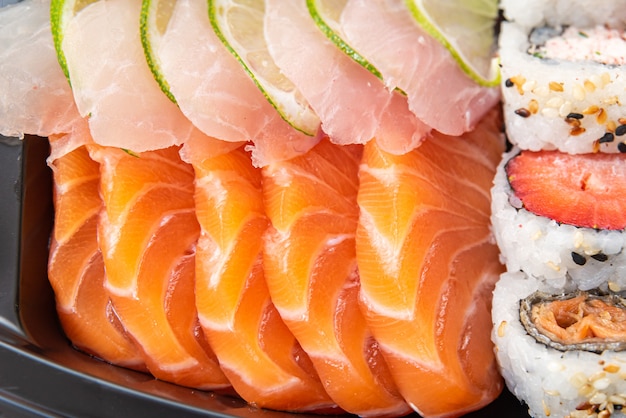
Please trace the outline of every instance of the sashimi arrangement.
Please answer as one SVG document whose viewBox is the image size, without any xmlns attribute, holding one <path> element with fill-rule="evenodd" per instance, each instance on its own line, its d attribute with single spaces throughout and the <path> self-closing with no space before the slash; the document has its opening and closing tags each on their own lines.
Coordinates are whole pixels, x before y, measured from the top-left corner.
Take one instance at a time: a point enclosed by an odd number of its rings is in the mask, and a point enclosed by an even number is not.
<svg viewBox="0 0 626 418">
<path fill-rule="evenodd" d="M 458 417 L 494 402 L 506 384 L 534 416 L 618 416 L 626 402 L 625 313 L 623 259 L 626 201 L 620 200 L 626 175 L 626 115 L 620 114 L 625 91 L 619 42 L 626 44 L 623 35 L 626 10 L 619 2 L 603 0 L 591 10 L 584 1 L 576 12 L 558 0 L 535 0 L 522 10 L 515 0 L 503 0 L 498 52 L 492 51 L 499 2 L 388 0 L 261 0 L 245 2 L 222 0 L 28 0 L 0 9 L 0 135 L 48 137 L 54 184 L 55 224 L 50 248 L 49 275 L 63 329 L 74 347 L 106 362 L 140 371 L 183 387 L 240 397 L 254 407 L 293 412 L 399 418 L 414 412 L 426 417 Z M 603 43 L 585 57 L 564 54 L 564 50 L 584 50 L 582 40 Z"/>
<path fill-rule="evenodd" d="M 624 238 L 626 202 L 621 195 L 626 178 L 624 99 L 624 28 L 626 8 L 618 2 L 536 2 L 522 10 L 511 1 L 502 4 L 507 22 L 502 23 L 500 38 L 503 101 L 506 133 L 513 146 L 500 162 L 492 191 L 492 223 L 507 271 L 498 282 L 493 297 L 493 338 L 503 375 L 511 392 L 526 403 L 532 416 L 596 417 L 622 416 L 626 404 L 625 305 Z"/>
</svg>

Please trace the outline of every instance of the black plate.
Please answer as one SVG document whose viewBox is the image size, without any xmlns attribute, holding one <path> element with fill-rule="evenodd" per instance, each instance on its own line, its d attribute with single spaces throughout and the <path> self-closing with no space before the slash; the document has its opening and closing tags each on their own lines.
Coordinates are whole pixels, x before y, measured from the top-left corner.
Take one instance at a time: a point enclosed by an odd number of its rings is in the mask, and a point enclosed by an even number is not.
<svg viewBox="0 0 626 418">
<path fill-rule="evenodd" d="M 54 305 L 54 298 L 46 273 L 49 237 L 52 226 L 51 174 L 45 162 L 49 150 L 47 140 L 28 136 L 23 141 L 0 136 L 0 416 L 17 417 L 43 416 L 86 417 L 122 417 L 127 416 L 172 417 L 197 417 L 301 418 L 312 417 L 302 414 L 291 414 L 255 409 L 238 399 L 207 392 L 192 390 L 156 380 L 145 374 L 110 365 L 75 350 L 65 338 L 58 322 Z M 468 415 L 468 417 L 494 417 L 528 418 L 527 410 L 506 390 L 495 402 L 482 410 Z"/>
</svg>

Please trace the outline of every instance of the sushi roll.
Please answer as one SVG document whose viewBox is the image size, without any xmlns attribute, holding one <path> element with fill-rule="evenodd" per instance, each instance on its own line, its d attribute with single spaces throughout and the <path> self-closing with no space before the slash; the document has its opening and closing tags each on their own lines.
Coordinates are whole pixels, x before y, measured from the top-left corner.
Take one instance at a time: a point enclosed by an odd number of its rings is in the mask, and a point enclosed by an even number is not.
<svg viewBox="0 0 626 418">
<path fill-rule="evenodd" d="M 586 154 L 576 155 L 561 153 L 557 151 L 531 151 L 515 148 L 506 154 L 499 165 L 492 190 L 492 228 L 508 271 L 522 271 L 541 280 L 546 291 L 560 291 L 578 289 L 587 290 L 601 286 L 615 290 L 626 289 L 626 221 L 624 217 L 626 202 L 618 196 L 626 181 L 626 156 L 622 154 Z"/>
<path fill-rule="evenodd" d="M 626 82 L 624 74 L 626 8 L 624 3 L 607 0 L 593 1 L 532 0 L 525 2 L 501 0 L 505 20 L 501 26 L 499 42 L 502 82 L 501 86 L 506 135 L 512 145 L 499 164 L 491 193 L 491 225 L 507 272 L 501 275 L 494 291 L 492 303 L 492 337 L 500 370 L 510 391 L 527 406 L 532 417 L 598 417 L 623 416 L 626 398 L 626 200 L 622 198 L 626 183 L 626 113 L 622 106 L 626 101 Z"/>
<path fill-rule="evenodd" d="M 522 2 L 518 0 L 500 0 L 500 7 L 506 20 L 525 28 L 533 28 L 545 26 L 557 26 L 562 25 L 582 27 L 593 26 L 599 22 L 613 26 L 623 23 L 626 19 L 626 9 L 622 1 L 608 0 L 527 0 Z"/>
<path fill-rule="evenodd" d="M 597 152 L 626 152 L 626 112 L 622 105 L 626 100 L 626 80 L 623 67 L 626 48 L 623 19 L 611 25 L 601 21 L 591 22 L 589 18 L 579 19 L 573 17 L 562 22 L 542 21 L 543 26 L 531 28 L 512 22 L 503 22 L 499 39 L 502 80 L 502 97 L 507 134 L 510 141 L 521 148 L 530 150 L 551 149 L 574 154 Z M 625 13 L 623 6 L 614 13 Z M 579 22 L 586 26 L 576 26 Z"/>
<path fill-rule="evenodd" d="M 527 404 L 532 417 L 624 417 L 623 409 L 626 405 L 626 357 L 623 351 L 626 347 L 626 308 L 625 301 L 620 293 L 596 291 L 581 291 L 551 296 L 541 291 L 541 281 L 520 271 L 503 274 L 494 291 L 493 306 L 493 339 L 497 346 L 496 355 L 501 367 L 509 390 Z"/>
</svg>

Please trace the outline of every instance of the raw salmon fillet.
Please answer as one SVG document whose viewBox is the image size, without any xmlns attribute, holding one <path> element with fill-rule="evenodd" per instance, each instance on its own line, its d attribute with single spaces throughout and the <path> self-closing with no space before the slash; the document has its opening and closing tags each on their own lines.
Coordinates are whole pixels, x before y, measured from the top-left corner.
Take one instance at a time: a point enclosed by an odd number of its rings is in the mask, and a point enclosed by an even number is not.
<svg viewBox="0 0 626 418">
<path fill-rule="evenodd" d="M 98 227 L 98 235 L 107 274 L 106 290 L 110 292 L 113 303 L 123 325 L 140 348 L 149 371 L 157 378 L 185 386 L 202 389 L 221 389 L 229 385 L 203 335 L 195 307 L 195 246 L 200 230 L 195 214 L 193 181 L 194 175 L 192 167 L 180 160 L 178 146 L 134 155 L 117 148 L 92 146 L 91 156 L 100 163 L 101 180 L 100 185 L 104 206 Z"/>
<path fill-rule="evenodd" d="M 66 136 L 50 136 L 51 153 L 56 156 L 49 160 L 54 180 L 53 199 L 55 210 L 54 230 L 52 235 L 48 271 L 49 279 L 55 293 L 57 310 L 61 324 L 67 336 L 77 348 L 110 363 L 143 370 L 143 361 L 139 352 L 120 324 L 107 293 L 103 290 L 105 275 L 102 255 L 97 244 L 97 227 L 99 215 L 103 205 L 99 193 L 99 164 L 91 159 L 84 144 L 60 156 L 59 150 L 68 142 Z"/>
<path fill-rule="evenodd" d="M 243 147 L 224 153 L 214 153 L 215 146 L 206 141 L 192 141 L 185 144 L 184 155 L 192 164 L 196 174 L 195 187 L 196 214 L 202 228 L 197 247 L 196 278 L 196 299 L 200 322 L 225 374 L 241 397 L 255 406 L 288 411 L 308 411 L 333 408 L 334 404 L 327 395 L 310 361 L 280 317 L 270 298 L 264 275 L 262 260 L 263 235 L 269 224 L 263 205 L 260 170 L 253 167 L 250 155 Z"/>
<path fill-rule="evenodd" d="M 472 132 L 459 137 L 450 137 L 435 133 L 417 149 L 405 155 L 396 156 L 382 152 L 373 141 L 366 145 L 361 168 L 358 201 L 361 212 L 356 239 L 357 257 L 361 279 L 361 299 L 367 322 L 384 355 L 394 379 L 406 401 L 422 416 L 458 416 L 486 405 L 497 397 L 502 388 L 490 339 L 491 325 L 491 295 L 494 285 L 503 269 L 499 262 L 497 248 L 490 234 L 490 186 L 504 146 L 499 130 L 499 115 L 494 111 Z"/>
<path fill-rule="evenodd" d="M 272 299 L 285 322 L 311 358 L 320 377 L 332 399 L 346 411 L 363 416 L 385 415 L 395 416 L 407 414 L 410 410 L 398 393 L 376 342 L 373 338 L 359 309 L 359 276 L 356 263 L 355 242 L 358 214 L 356 201 L 358 186 L 358 167 L 362 149 L 360 145 L 344 146 L 333 145 L 325 138 L 307 154 L 282 163 L 271 164 L 263 168 L 263 186 L 266 210 L 272 224 L 266 235 L 264 259 L 264 269 Z"/>
</svg>

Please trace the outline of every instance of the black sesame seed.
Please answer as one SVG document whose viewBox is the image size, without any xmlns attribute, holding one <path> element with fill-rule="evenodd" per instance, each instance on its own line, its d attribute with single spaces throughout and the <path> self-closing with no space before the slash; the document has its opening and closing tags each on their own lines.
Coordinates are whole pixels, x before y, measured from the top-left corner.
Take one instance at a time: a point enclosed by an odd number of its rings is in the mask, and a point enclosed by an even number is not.
<svg viewBox="0 0 626 418">
<path fill-rule="evenodd" d="M 619 125 L 615 130 L 615 135 L 620 136 L 622 136 L 626 134 L 626 125 Z"/>
<path fill-rule="evenodd" d="M 514 85 L 513 81 L 509 78 L 505 80 L 505 86 L 509 88 L 514 86 Z"/>
<path fill-rule="evenodd" d="M 531 114 L 531 113 L 528 109 L 522 108 L 520 108 L 516 110 L 515 109 L 514 113 L 522 117 L 526 118 L 530 116 Z"/>
<path fill-rule="evenodd" d="M 622 153 L 626 153 L 626 144 L 620 142 L 617 147 L 618 150 Z"/>
<path fill-rule="evenodd" d="M 609 132 L 607 132 L 598 140 L 600 144 L 601 143 L 609 143 L 614 141 L 614 134 Z"/>
<path fill-rule="evenodd" d="M 586 258 L 580 254 L 579 254 L 575 252 L 571 252 L 572 259 L 577 265 L 581 265 L 581 266 L 586 264 Z"/>
<path fill-rule="evenodd" d="M 608 260 L 608 256 L 606 254 L 602 253 L 598 253 L 591 256 L 591 257 L 596 260 L 602 262 L 604 262 Z"/>
<path fill-rule="evenodd" d="M 579 113 L 572 113 L 574 112 L 570 113 L 566 116 L 566 119 L 581 119 L 585 116 L 583 114 Z"/>
<path fill-rule="evenodd" d="M 614 404 L 613 407 L 616 410 L 621 410 L 623 409 L 623 405 L 618 404 Z"/>
</svg>

